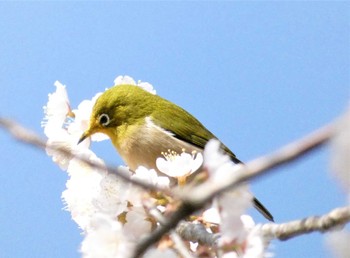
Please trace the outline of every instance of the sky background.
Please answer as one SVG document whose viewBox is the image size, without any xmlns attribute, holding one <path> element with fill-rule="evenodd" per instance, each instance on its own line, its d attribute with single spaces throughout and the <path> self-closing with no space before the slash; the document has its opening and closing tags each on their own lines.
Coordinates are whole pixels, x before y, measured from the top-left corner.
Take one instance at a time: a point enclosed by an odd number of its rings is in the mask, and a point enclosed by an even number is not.
<svg viewBox="0 0 350 258">
<path fill-rule="evenodd" d="M 111 86 L 116 76 L 125 75 L 153 84 L 158 94 L 180 105 L 194 115 L 228 146 L 241 160 L 246 161 L 272 151 L 312 131 L 339 116 L 349 104 L 350 81 L 350 26 L 349 3 L 343 2 L 185 2 L 78 2 L 74 3 L 66 2 L 0 2 L 0 82 L 1 88 L 0 115 L 11 118 L 43 136 L 43 131 L 40 125 L 48 93 L 55 91 L 53 84 L 57 79 L 66 85 L 73 109 L 82 101 Z M 44 152 L 15 142 L 5 131 L 0 130 L 1 171 L 0 176 L 0 257 L 80 257 L 78 250 L 82 237 L 78 228 L 64 208 L 60 197 L 68 176 L 58 168 Z M 283 167 L 252 183 L 254 193 L 274 215 L 276 222 L 284 222 L 312 215 L 320 215 L 345 204 L 345 197 L 329 172 L 329 150 L 326 146 L 296 163 Z M 285 242 L 273 241 L 272 250 L 279 257 L 329 257 L 322 234 L 314 233 Z M 108 163 L 118 165 L 122 162 L 109 141 L 92 144 L 93 150 Z M 258 222 L 265 222 L 264 218 L 251 211 Z"/>
</svg>

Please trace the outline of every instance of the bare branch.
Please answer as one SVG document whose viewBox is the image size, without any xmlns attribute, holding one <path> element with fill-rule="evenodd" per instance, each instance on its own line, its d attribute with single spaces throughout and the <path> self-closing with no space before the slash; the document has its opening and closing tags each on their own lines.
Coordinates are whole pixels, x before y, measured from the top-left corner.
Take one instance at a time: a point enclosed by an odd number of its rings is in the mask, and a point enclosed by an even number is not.
<svg viewBox="0 0 350 258">
<path fill-rule="evenodd" d="M 66 148 L 59 147 L 55 146 L 47 145 L 45 140 L 41 138 L 36 134 L 23 127 L 17 123 L 8 119 L 0 117 L 0 126 L 7 130 L 14 138 L 22 142 L 27 144 L 38 148 L 43 150 L 47 150 L 47 149 L 56 151 L 66 156 L 76 157 L 71 151 Z M 167 194 L 171 196 L 172 194 L 170 190 L 158 187 L 154 185 L 144 182 L 140 180 L 136 180 L 131 178 L 119 169 L 111 166 L 103 166 L 86 158 L 82 157 L 77 157 L 79 160 L 85 163 L 95 169 L 100 169 L 102 170 L 107 169 L 108 173 L 114 174 L 126 182 L 130 182 L 137 186 L 144 188 L 149 190 L 160 191 Z"/>
<path fill-rule="evenodd" d="M 213 234 L 208 232 L 205 227 L 201 224 L 196 224 L 189 222 L 181 221 L 176 228 L 176 232 L 185 240 L 186 240 L 209 246 L 215 246 L 220 236 L 220 234 Z"/>
<path fill-rule="evenodd" d="M 337 208 L 333 210 L 329 213 L 321 216 L 316 216 L 310 217 L 300 220 L 293 221 L 281 224 L 267 223 L 263 225 L 261 229 L 264 235 L 269 238 L 276 238 L 282 240 L 286 240 L 303 234 L 310 233 L 317 231 L 320 232 L 324 232 L 329 230 L 333 228 L 341 227 L 350 221 L 350 205 L 345 207 Z"/>
<path fill-rule="evenodd" d="M 271 239 L 287 240 L 300 235 L 316 232 L 325 232 L 334 229 L 341 229 L 346 223 L 350 222 L 350 206 L 344 206 L 346 207 L 337 208 L 328 213 L 321 216 L 314 216 L 281 224 L 271 223 L 263 224 L 260 229 L 264 237 Z M 182 221 L 177 225 L 176 231 L 183 239 L 195 242 L 212 247 L 216 245 L 220 235 L 218 234 L 212 234 L 206 231 L 205 227 L 201 224 L 195 224 Z"/>
</svg>

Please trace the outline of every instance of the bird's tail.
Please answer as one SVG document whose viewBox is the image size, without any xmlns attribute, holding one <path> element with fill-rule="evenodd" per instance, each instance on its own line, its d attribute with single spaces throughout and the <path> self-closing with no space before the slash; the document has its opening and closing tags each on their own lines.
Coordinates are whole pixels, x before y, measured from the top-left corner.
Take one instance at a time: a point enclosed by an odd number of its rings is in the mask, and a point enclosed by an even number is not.
<svg viewBox="0 0 350 258">
<path fill-rule="evenodd" d="M 254 206 L 264 217 L 270 221 L 274 222 L 274 220 L 272 215 L 264 206 L 259 200 L 254 197 L 253 202 Z"/>
</svg>

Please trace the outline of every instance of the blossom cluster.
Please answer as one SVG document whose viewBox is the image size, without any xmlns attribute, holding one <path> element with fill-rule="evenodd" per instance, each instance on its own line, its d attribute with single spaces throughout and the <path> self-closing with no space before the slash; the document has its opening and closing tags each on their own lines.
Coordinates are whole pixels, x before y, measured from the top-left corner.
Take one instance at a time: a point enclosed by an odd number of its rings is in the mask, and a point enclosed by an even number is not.
<svg viewBox="0 0 350 258">
<path fill-rule="evenodd" d="M 102 134 L 96 134 L 77 145 L 79 138 L 87 128 L 94 103 L 102 93 L 98 93 L 90 100 L 83 100 L 76 109 L 71 109 L 66 87 L 56 80 L 55 85 L 56 91 L 49 95 L 48 103 L 44 108 L 45 117 L 42 123 L 47 140 L 47 153 L 60 168 L 68 173 L 69 177 L 62 195 L 66 210 L 70 212 L 72 218 L 82 230 L 84 237 L 80 250 L 83 257 L 131 257 L 134 249 L 138 242 L 152 232 L 160 223 L 152 211 L 156 210 L 160 214 L 166 215 L 172 212 L 176 207 L 177 201 L 161 192 L 157 192 L 134 186 L 130 181 L 125 181 L 109 171 L 104 161 L 95 154 L 90 148 L 91 141 L 100 141 L 108 138 Z M 200 223 L 204 225 L 209 233 L 221 233 L 218 243 L 215 247 L 201 246 L 197 243 L 187 242 L 188 252 L 198 255 L 205 253 L 212 257 L 264 257 L 266 244 L 259 232 L 259 226 L 255 225 L 251 217 L 244 214 L 251 205 L 252 197 L 246 185 L 225 193 L 215 199 L 210 207 L 190 219 L 191 223 Z M 132 172 L 125 166 L 118 167 L 118 171 L 133 180 L 139 180 L 160 189 L 169 189 L 171 180 L 177 179 L 180 187 L 186 182 L 186 178 L 196 171 L 201 167 L 207 171 L 207 179 L 214 184 L 237 170 L 237 166 L 226 156 L 220 151 L 220 145 L 218 141 L 212 140 L 207 145 L 203 154 L 199 153 L 176 153 L 171 151 L 156 159 L 157 169 L 164 174 L 158 175 L 155 170 L 139 167 L 136 171 Z M 176 245 L 169 237 L 164 236 L 160 243 L 145 252 L 144 257 L 179 257 Z M 150 92 L 156 94 L 151 84 L 143 82 L 136 82 L 129 76 L 118 76 L 114 82 L 115 86 L 126 84 L 137 85 Z M 96 165 L 87 164 L 84 160 L 88 160 Z M 64 154 L 61 149 L 68 150 Z"/>
</svg>

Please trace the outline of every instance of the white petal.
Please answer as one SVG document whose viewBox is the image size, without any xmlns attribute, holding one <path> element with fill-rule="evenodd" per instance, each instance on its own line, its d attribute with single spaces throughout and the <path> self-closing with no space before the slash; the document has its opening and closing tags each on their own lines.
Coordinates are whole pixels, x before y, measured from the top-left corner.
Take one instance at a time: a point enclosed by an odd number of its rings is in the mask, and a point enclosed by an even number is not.
<svg viewBox="0 0 350 258">
<path fill-rule="evenodd" d="M 72 111 L 75 115 L 74 121 L 70 124 L 68 128 L 68 132 L 73 135 L 80 136 L 88 128 L 93 107 L 95 103 L 98 98 L 102 93 L 100 92 L 95 95 L 91 100 L 85 100 L 81 102 L 78 106 L 78 108 Z M 104 134 L 100 133 L 95 134 L 91 136 L 91 141 L 101 141 L 109 138 L 108 137 L 108 136 Z"/>
<path fill-rule="evenodd" d="M 244 185 L 236 189 L 225 193 L 221 195 L 218 199 L 219 208 L 221 220 L 221 232 L 222 236 L 219 242 L 222 244 L 229 243 L 234 240 L 239 242 L 243 242 L 247 235 L 247 231 L 242 221 L 241 217 L 252 204 L 252 196 L 247 187 Z"/>
<path fill-rule="evenodd" d="M 148 169 L 142 166 L 141 166 L 136 169 L 135 174 L 132 175 L 132 179 L 140 180 L 140 181 L 160 187 L 165 187 L 165 188 L 169 187 L 170 180 L 169 179 L 169 178 L 162 176 L 158 176 L 155 170 L 153 169 Z"/>
<path fill-rule="evenodd" d="M 169 249 L 160 249 L 152 248 L 148 250 L 143 257 L 144 258 L 177 258 L 179 257 L 173 250 Z"/>
<path fill-rule="evenodd" d="M 104 164 L 102 160 L 98 159 L 94 153 L 90 149 L 80 150 L 76 155 L 78 156 L 70 161 L 67 171 L 70 177 L 66 184 L 67 189 L 62 194 L 62 198 L 65 202 L 67 206 L 66 208 L 71 212 L 72 218 L 83 230 L 88 230 L 90 220 L 93 215 L 101 209 L 95 202 L 99 198 L 101 191 L 100 182 L 107 173 L 106 169 L 97 169 L 88 165 L 81 161 L 79 157 L 82 157 L 90 160 L 102 166 Z"/>
<path fill-rule="evenodd" d="M 125 84 L 132 85 L 136 85 L 136 83 L 132 77 L 125 75 L 123 76 L 118 76 L 114 81 L 114 85 L 127 85 Z"/>
<path fill-rule="evenodd" d="M 140 86 L 140 87 L 154 95 L 156 95 L 156 91 L 150 83 L 146 82 L 144 82 L 138 81 L 138 84 L 136 85 Z"/>
<path fill-rule="evenodd" d="M 124 231 L 126 236 L 133 241 L 135 241 L 139 239 L 146 234 L 148 234 L 151 230 L 151 222 L 147 220 L 148 217 L 145 212 L 143 207 L 132 207 L 131 211 L 128 212 L 126 216 L 126 222 L 123 228 Z"/>
<path fill-rule="evenodd" d="M 157 158 L 156 163 L 158 170 L 167 175 L 171 177 L 176 177 L 174 178 L 182 177 L 188 175 L 189 175 L 197 170 L 202 164 L 203 158 L 201 154 L 197 154 L 196 158 L 194 159 L 193 160 L 193 155 L 184 152 L 180 154 L 182 155 L 171 155 L 165 159 L 163 158 Z"/>
<path fill-rule="evenodd" d="M 113 220 L 109 217 L 102 214 L 96 214 L 92 220 L 92 227 L 90 231 L 86 235 L 81 247 L 81 251 L 84 258 L 91 258 L 102 257 L 107 258 L 120 257 L 124 257 L 126 258 L 131 257 L 131 253 L 133 249 L 134 243 L 130 242 L 123 234 L 122 225 L 117 221 Z"/>
<path fill-rule="evenodd" d="M 93 201 L 94 206 L 98 208 L 99 211 L 112 217 L 116 217 L 123 212 L 127 210 L 127 203 L 128 191 L 131 186 L 130 184 L 125 182 L 115 175 L 113 174 L 106 174 L 102 179 L 100 183 L 100 190 L 98 195 Z"/>
<path fill-rule="evenodd" d="M 204 151 L 204 164 L 208 169 L 210 171 L 214 171 L 225 163 L 229 162 L 230 158 L 226 155 L 223 154 L 220 148 L 221 143 L 217 140 L 215 139 L 211 139 L 206 145 Z"/>
<path fill-rule="evenodd" d="M 49 100 L 48 100 L 47 104 L 44 108 L 45 117 L 43 123 L 42 123 L 45 128 L 44 132 L 47 137 L 51 137 L 55 135 L 55 130 L 62 128 L 65 121 L 70 110 L 69 101 L 65 87 L 65 86 L 60 83 L 61 82 L 55 81 L 56 91 L 53 93 L 48 95 Z"/>
<path fill-rule="evenodd" d="M 210 223 L 219 224 L 220 224 L 221 218 L 220 219 L 220 214 L 217 208 L 212 207 L 203 212 L 202 216 L 205 221 Z"/>
</svg>

